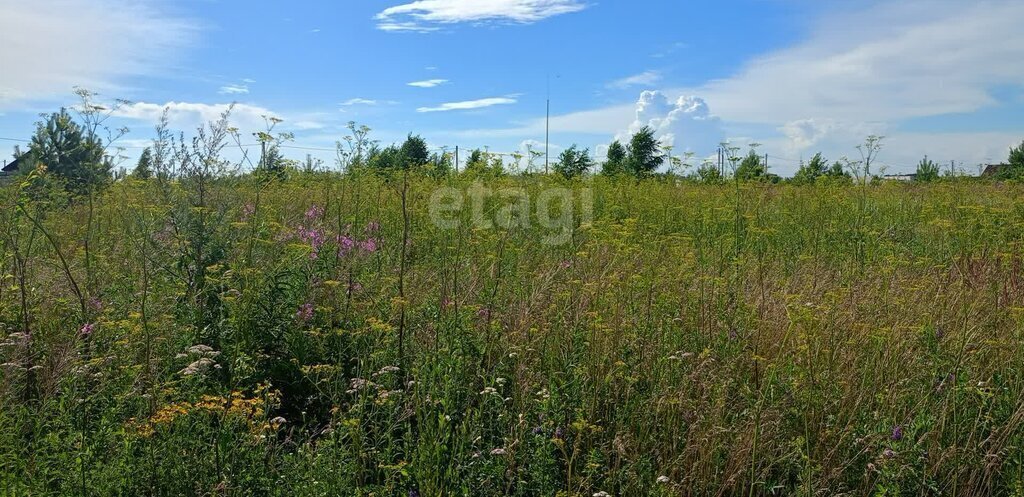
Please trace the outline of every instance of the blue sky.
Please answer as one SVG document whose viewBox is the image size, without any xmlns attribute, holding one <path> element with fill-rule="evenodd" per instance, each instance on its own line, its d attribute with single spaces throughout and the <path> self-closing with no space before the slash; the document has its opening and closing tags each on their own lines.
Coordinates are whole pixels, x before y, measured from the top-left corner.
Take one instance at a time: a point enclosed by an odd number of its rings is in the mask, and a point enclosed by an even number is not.
<svg viewBox="0 0 1024 497">
<path fill-rule="evenodd" d="M 132 129 L 120 143 L 129 157 L 146 145 L 160 110 L 169 107 L 173 126 L 188 131 L 236 101 L 233 123 L 247 133 L 257 130 L 264 114 L 284 118 L 280 130 L 295 132 L 294 147 L 331 149 L 349 120 L 368 125 L 383 144 L 401 140 L 409 131 L 423 135 L 433 147 L 485 147 L 504 153 L 543 146 L 545 100 L 551 95 L 553 155 L 573 142 L 602 154 L 606 144 L 648 124 L 677 153 L 692 152 L 696 164 L 726 138 L 741 147 L 757 141 L 776 172 L 790 175 L 799 160 L 821 150 L 830 158 L 857 154 L 855 147 L 868 133 L 887 136 L 882 161 L 894 172 L 909 170 L 924 155 L 973 170 L 978 163 L 1003 160 L 1007 147 L 1024 139 L 1024 40 L 1018 24 L 1024 17 L 1024 3 L 1011 0 L 975 1 L 934 0 L 813 2 L 805 0 L 696 1 L 677 0 L 392 0 L 279 2 L 67 0 L 0 0 L 0 138 L 27 139 L 39 114 L 72 103 L 71 86 L 78 85 L 133 102 L 109 122 Z M 308 152 L 331 163 L 331 151 L 291 148 L 285 154 L 300 159 Z M 17 141 L 0 140 L 0 153 L 7 157 Z"/>
</svg>

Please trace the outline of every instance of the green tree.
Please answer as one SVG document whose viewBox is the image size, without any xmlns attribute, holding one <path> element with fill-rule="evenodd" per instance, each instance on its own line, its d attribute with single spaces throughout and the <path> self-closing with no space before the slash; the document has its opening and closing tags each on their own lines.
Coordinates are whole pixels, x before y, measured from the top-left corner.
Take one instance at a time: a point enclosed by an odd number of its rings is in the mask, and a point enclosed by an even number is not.
<svg viewBox="0 0 1024 497">
<path fill-rule="evenodd" d="M 386 172 L 403 168 L 404 161 L 404 157 L 399 146 L 391 145 L 383 148 L 374 147 L 369 150 L 367 162 L 371 169 L 378 172 Z"/>
<path fill-rule="evenodd" d="M 1010 149 L 1007 161 L 1008 166 L 1001 169 L 997 177 L 1000 179 L 1019 179 L 1024 178 L 1024 141 L 1018 146 Z"/>
<path fill-rule="evenodd" d="M 768 179 L 767 171 L 764 164 L 761 156 L 752 148 L 747 155 L 743 158 L 735 172 L 736 178 L 742 181 L 763 181 Z"/>
<path fill-rule="evenodd" d="M 606 160 L 602 167 L 602 174 L 612 176 L 622 174 L 626 172 L 626 166 L 627 152 L 624 146 L 618 140 L 614 140 L 609 146 L 606 157 Z"/>
<path fill-rule="evenodd" d="M 940 175 L 940 169 L 939 165 L 925 156 L 919 163 L 917 166 L 915 180 L 922 182 L 929 182 L 937 180 Z"/>
<path fill-rule="evenodd" d="M 424 139 L 418 135 L 409 134 L 407 138 L 400 148 L 401 160 L 400 168 L 420 168 L 428 164 L 430 160 L 428 148 Z"/>
<path fill-rule="evenodd" d="M 587 172 L 594 164 L 590 156 L 588 149 L 578 149 L 575 144 L 560 153 L 559 162 L 554 165 L 554 171 L 568 178 L 579 176 Z"/>
<path fill-rule="evenodd" d="M 91 189 L 107 184 L 110 180 L 113 165 L 110 158 L 105 156 L 103 142 L 93 134 L 87 134 L 64 108 L 59 113 L 54 113 L 38 124 L 28 148 L 27 157 L 29 164 L 43 164 L 49 172 L 60 178 L 68 190 L 77 193 L 84 193 Z"/>
<path fill-rule="evenodd" d="M 818 178 L 827 174 L 827 162 L 819 151 L 806 164 L 802 164 L 794 176 L 793 181 L 796 184 L 807 184 L 814 183 Z"/>
<path fill-rule="evenodd" d="M 694 179 L 701 183 L 710 184 L 721 184 L 724 180 L 721 170 L 717 166 L 717 165 L 710 162 L 706 162 L 696 170 Z"/>
<path fill-rule="evenodd" d="M 829 169 L 825 171 L 824 176 L 829 178 L 838 179 L 850 179 L 851 177 L 850 173 L 844 168 L 843 164 L 839 161 L 835 161 Z"/>
<path fill-rule="evenodd" d="M 146 147 L 141 154 L 132 175 L 136 178 L 142 180 L 147 180 L 151 178 L 153 174 L 153 165 L 152 152 L 151 148 Z"/>
<path fill-rule="evenodd" d="M 662 150 L 660 145 L 654 134 L 654 130 L 648 126 L 645 126 L 632 136 L 628 149 L 627 170 L 636 177 L 641 177 L 646 176 L 654 172 L 663 162 Z"/>
</svg>

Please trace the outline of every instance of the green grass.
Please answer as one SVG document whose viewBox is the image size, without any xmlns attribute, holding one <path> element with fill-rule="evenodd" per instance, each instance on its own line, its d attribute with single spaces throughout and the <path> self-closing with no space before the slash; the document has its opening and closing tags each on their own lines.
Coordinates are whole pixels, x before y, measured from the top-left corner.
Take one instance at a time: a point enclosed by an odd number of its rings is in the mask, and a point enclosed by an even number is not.
<svg viewBox="0 0 1024 497">
<path fill-rule="evenodd" d="M 593 215 L 574 218 L 567 244 L 544 244 L 552 230 L 539 225 L 474 229 L 467 204 L 459 229 L 443 229 L 431 221 L 431 195 L 441 186 L 469 189 L 469 180 L 409 177 L 403 213 L 403 179 L 319 174 L 264 184 L 247 177 L 204 183 L 119 182 L 96 197 L 68 203 L 59 195 L 8 184 L 0 204 L 0 490 L 9 495 L 565 495 L 1020 495 L 1024 490 L 1024 269 L 1024 187 L 963 181 L 930 185 L 704 186 L 658 180 L 567 181 L 534 177 L 489 181 L 488 188 L 521 188 L 533 198 L 554 187 L 590 192 Z M 337 236 L 376 243 L 339 254 Z M 494 198 L 484 206 L 492 220 L 509 214 Z"/>
</svg>

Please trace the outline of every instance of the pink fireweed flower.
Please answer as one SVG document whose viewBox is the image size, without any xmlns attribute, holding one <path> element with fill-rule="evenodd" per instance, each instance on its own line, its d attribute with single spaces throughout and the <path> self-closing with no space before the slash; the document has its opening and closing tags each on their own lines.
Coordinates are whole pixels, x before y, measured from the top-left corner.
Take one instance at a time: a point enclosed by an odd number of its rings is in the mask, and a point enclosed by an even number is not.
<svg viewBox="0 0 1024 497">
<path fill-rule="evenodd" d="M 94 332 L 95 328 L 95 323 L 85 323 L 79 331 L 80 336 L 84 338 L 90 336 Z"/>
<path fill-rule="evenodd" d="M 314 221 L 319 219 L 323 216 L 324 212 L 323 208 L 319 206 L 314 204 L 306 211 L 305 216 L 307 221 Z"/>
<path fill-rule="evenodd" d="M 364 251 L 368 253 L 372 253 L 376 252 L 377 248 L 377 241 L 373 238 L 369 238 L 361 243 L 361 247 Z"/>
<path fill-rule="evenodd" d="M 306 303 L 301 305 L 296 313 L 296 319 L 301 322 L 306 322 L 312 319 L 314 314 L 314 307 L 312 303 Z"/>
<path fill-rule="evenodd" d="M 356 242 L 354 239 L 347 235 L 341 235 L 337 237 L 338 254 L 341 258 L 345 256 L 355 248 Z"/>
</svg>

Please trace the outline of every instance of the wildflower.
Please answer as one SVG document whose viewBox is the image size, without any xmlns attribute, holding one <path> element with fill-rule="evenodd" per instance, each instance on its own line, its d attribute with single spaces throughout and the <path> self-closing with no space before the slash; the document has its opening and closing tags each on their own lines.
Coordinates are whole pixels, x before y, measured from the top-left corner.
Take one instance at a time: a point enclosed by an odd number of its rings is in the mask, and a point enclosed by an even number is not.
<svg viewBox="0 0 1024 497">
<path fill-rule="evenodd" d="M 90 308 L 97 312 L 101 312 L 103 308 L 103 304 L 100 299 L 94 296 L 95 297 L 90 297 L 88 303 Z"/>
<path fill-rule="evenodd" d="M 670 480 L 668 476 L 662 475 L 658 477 L 656 481 L 661 484 L 666 484 L 670 482 Z"/>
<path fill-rule="evenodd" d="M 572 262 L 568 260 L 563 260 L 559 265 L 561 269 L 567 269 L 572 266 Z"/>
<path fill-rule="evenodd" d="M 370 221 L 367 225 L 364 231 L 368 234 L 372 234 L 377 232 L 380 230 L 380 226 L 379 222 L 375 221 Z"/>
<path fill-rule="evenodd" d="M 336 241 L 338 245 L 338 255 L 342 257 L 346 256 L 354 248 L 356 243 L 354 239 L 347 235 L 341 235 L 337 237 Z"/>
<path fill-rule="evenodd" d="M 313 318 L 314 314 L 314 307 L 312 303 L 306 303 L 301 305 L 295 315 L 297 320 L 301 322 L 306 322 Z"/>
<path fill-rule="evenodd" d="M 314 221 L 321 218 L 324 213 L 324 209 L 319 206 L 314 204 L 306 211 L 305 216 L 307 221 Z"/>
<path fill-rule="evenodd" d="M 194 345 L 186 349 L 186 354 L 190 355 L 194 355 L 213 358 L 219 356 L 220 352 L 215 350 L 211 347 L 207 345 L 203 344 L 197 344 L 199 345 Z"/>
<path fill-rule="evenodd" d="M 220 369 L 219 367 L 211 358 L 203 357 L 188 365 L 179 372 L 184 376 L 190 376 L 205 373 L 212 368 Z"/>
<path fill-rule="evenodd" d="M 497 390 L 495 388 L 491 387 L 486 387 L 479 393 L 482 395 L 492 395 L 497 394 Z"/>
<path fill-rule="evenodd" d="M 277 428 L 287 423 L 286 419 L 280 416 L 279 416 L 270 420 L 270 424 L 275 428 Z"/>
<path fill-rule="evenodd" d="M 503 448 L 494 448 L 490 453 L 490 455 L 495 456 L 501 456 L 506 455 L 507 451 Z"/>
<path fill-rule="evenodd" d="M 896 455 L 895 451 L 891 450 L 893 449 L 886 448 L 883 452 L 882 454 L 884 458 L 890 459 L 895 457 Z"/>
<path fill-rule="evenodd" d="M 362 241 L 361 247 L 365 252 L 369 253 L 373 253 L 377 251 L 377 242 L 374 238 L 369 238 L 363 242 Z"/>
<path fill-rule="evenodd" d="M 899 441 L 903 439 L 903 429 L 899 424 L 893 427 L 891 435 L 891 440 L 895 441 Z"/>
<path fill-rule="evenodd" d="M 593 494 L 591 495 L 594 497 L 611 497 L 609 496 L 611 495 L 604 491 L 600 491 Z"/>
<path fill-rule="evenodd" d="M 543 428 L 540 426 L 536 426 L 532 429 L 532 433 L 535 435 L 539 435 L 543 434 Z"/>
<path fill-rule="evenodd" d="M 80 332 L 79 330 L 80 335 L 84 338 L 90 336 L 94 332 L 95 328 L 95 324 L 91 323 L 87 323 L 81 327 Z"/>
<path fill-rule="evenodd" d="M 415 489 L 411 489 L 408 494 L 408 497 L 420 497 L 420 493 L 416 490 Z"/>
<path fill-rule="evenodd" d="M 559 426 L 560 427 L 557 427 L 554 433 L 552 438 L 558 440 L 564 440 L 565 436 L 565 433 L 563 428 Z"/>
</svg>

